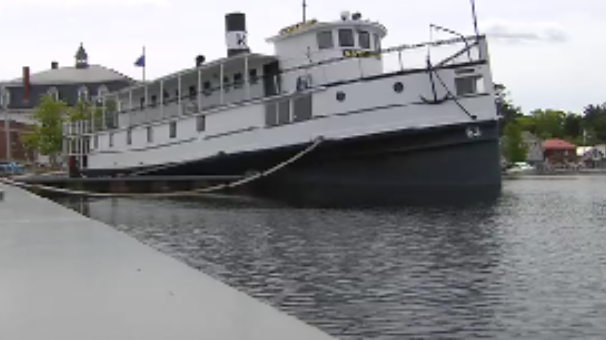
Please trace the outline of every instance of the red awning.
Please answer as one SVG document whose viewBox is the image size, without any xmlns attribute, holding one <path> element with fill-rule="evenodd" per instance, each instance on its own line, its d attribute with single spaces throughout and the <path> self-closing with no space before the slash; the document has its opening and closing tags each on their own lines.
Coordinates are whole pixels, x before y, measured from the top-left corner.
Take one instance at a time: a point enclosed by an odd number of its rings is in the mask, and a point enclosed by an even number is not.
<svg viewBox="0 0 606 340">
<path fill-rule="evenodd" d="M 559 139 L 550 139 L 543 142 L 543 148 L 546 150 L 576 150 L 576 146 L 566 141 Z"/>
</svg>

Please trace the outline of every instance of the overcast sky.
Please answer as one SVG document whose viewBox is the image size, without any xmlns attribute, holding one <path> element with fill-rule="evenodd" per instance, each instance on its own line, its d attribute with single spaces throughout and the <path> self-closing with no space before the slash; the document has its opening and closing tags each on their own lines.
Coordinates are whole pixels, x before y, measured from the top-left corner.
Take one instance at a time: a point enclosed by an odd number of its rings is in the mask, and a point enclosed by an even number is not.
<svg viewBox="0 0 606 340">
<path fill-rule="evenodd" d="M 141 70 L 132 65 L 146 45 L 148 79 L 193 66 L 195 55 L 204 54 L 209 60 L 225 56 L 224 29 L 224 14 L 234 11 L 246 12 L 250 47 L 254 52 L 273 53 L 273 47 L 264 41 L 283 27 L 301 21 L 301 0 L 231 0 L 213 1 L 191 0 L 0 0 L 0 80 L 20 78 L 22 66 L 29 65 L 34 73 L 48 69 L 54 59 L 62 65 L 73 65 L 73 57 L 80 43 L 84 43 L 91 63 L 107 66 L 137 79 L 141 79 Z M 585 105 L 603 103 L 606 99 L 606 72 L 602 62 L 606 55 L 606 19 L 606 0 L 476 0 L 480 31 L 488 34 L 495 81 L 505 84 L 512 94 L 514 101 L 526 111 L 538 108 L 556 108 L 580 112 Z M 359 11 L 365 17 L 382 22 L 390 30 L 383 47 L 428 40 L 430 23 L 448 27 L 465 34 L 473 33 L 469 0 L 426 0 L 422 1 L 384 0 L 363 1 L 357 0 L 309 0 L 308 16 L 323 21 L 335 20 L 342 10 Z"/>
</svg>

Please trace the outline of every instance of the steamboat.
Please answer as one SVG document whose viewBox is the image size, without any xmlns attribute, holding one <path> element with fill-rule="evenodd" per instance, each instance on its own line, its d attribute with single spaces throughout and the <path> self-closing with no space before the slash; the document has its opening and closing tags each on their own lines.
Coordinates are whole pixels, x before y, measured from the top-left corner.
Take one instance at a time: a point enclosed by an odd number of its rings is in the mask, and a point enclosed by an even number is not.
<svg viewBox="0 0 606 340">
<path fill-rule="evenodd" d="M 70 156 L 71 175 L 89 177 L 230 175 L 251 178 L 244 186 L 247 192 L 268 197 L 318 203 L 386 204 L 446 198 L 457 200 L 469 197 L 495 197 L 501 190 L 500 155 L 498 137 L 498 120 L 486 38 L 482 35 L 455 35 L 439 40 L 381 48 L 388 31 L 382 24 L 362 18 L 361 14 L 344 12 L 331 21 L 307 20 L 281 30 L 267 41 L 274 45 L 274 55 L 253 53 L 247 44 L 246 16 L 242 13 L 230 13 L 225 16 L 227 57 L 208 62 L 198 55 L 192 68 L 95 98 L 102 109 L 102 118 L 65 125 L 65 150 Z M 388 56 L 395 56 L 393 70 L 386 71 Z M 418 64 L 412 63 L 412 57 L 420 57 Z"/>
</svg>

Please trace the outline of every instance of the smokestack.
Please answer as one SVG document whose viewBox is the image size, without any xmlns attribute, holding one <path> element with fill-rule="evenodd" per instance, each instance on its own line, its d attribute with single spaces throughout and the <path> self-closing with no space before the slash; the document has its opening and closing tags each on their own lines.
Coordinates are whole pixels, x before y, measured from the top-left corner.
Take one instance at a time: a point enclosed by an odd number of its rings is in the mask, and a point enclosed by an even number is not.
<svg viewBox="0 0 606 340">
<path fill-rule="evenodd" d="M 226 27 L 226 36 L 227 52 L 228 58 L 239 54 L 251 52 L 250 51 L 247 44 L 246 19 L 244 13 L 231 13 L 226 15 L 225 19 Z"/>
<path fill-rule="evenodd" d="M 58 69 L 59 65 L 58 62 L 54 61 L 52 62 L 51 63 L 51 69 Z"/>
<path fill-rule="evenodd" d="M 24 102 L 28 104 L 30 97 L 30 70 L 28 66 L 24 66 L 23 69 L 23 76 L 24 96 Z"/>
</svg>

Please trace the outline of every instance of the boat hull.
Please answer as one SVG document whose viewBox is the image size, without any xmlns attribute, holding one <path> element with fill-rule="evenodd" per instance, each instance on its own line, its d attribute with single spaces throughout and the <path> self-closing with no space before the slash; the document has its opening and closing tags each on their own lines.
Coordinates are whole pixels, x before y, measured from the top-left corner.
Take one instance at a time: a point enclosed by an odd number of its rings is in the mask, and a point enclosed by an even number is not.
<svg viewBox="0 0 606 340">
<path fill-rule="evenodd" d="M 240 187 L 236 191 L 289 202 L 295 204 L 330 206 L 355 205 L 373 205 L 452 203 L 498 198 L 501 188 L 500 156 L 496 121 L 483 122 L 410 130 L 404 130 L 342 140 L 326 140 L 311 152 L 295 162 L 268 176 Z M 285 148 L 230 155 L 219 155 L 210 159 L 152 169 L 131 169 L 119 170 L 124 175 L 135 174 L 142 176 L 241 175 L 265 171 L 289 159 L 309 146 L 305 144 Z M 115 175 L 118 170 L 86 170 L 86 176 L 100 176 Z"/>
</svg>

